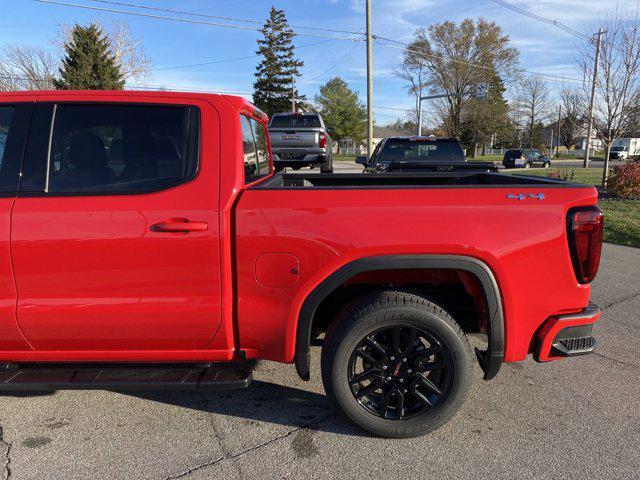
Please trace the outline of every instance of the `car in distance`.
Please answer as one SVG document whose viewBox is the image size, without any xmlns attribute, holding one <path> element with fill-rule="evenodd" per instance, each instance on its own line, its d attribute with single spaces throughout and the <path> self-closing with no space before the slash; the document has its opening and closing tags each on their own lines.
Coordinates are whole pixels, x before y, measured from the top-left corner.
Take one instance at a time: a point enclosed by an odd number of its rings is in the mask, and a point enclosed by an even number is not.
<svg viewBox="0 0 640 480">
<path fill-rule="evenodd" d="M 295 113 L 278 113 L 273 115 L 270 120 L 268 129 L 271 139 L 272 150 L 275 155 L 274 164 L 276 171 L 282 170 L 286 167 L 296 170 L 306 167 L 320 167 L 321 173 L 333 173 L 332 154 L 333 142 L 330 136 L 330 129 L 326 128 L 321 115 L 314 113 Z"/>
<path fill-rule="evenodd" d="M 610 153 L 610 160 L 621 160 L 634 159 L 640 157 L 640 138 L 620 138 L 613 141 Z"/>
<path fill-rule="evenodd" d="M 470 170 L 491 171 L 496 171 L 494 164 L 489 162 L 467 162 L 464 152 L 459 141 L 454 138 L 438 138 L 434 136 L 420 137 L 390 137 L 382 139 L 378 144 L 369 160 L 364 156 L 356 156 L 356 163 L 362 164 L 368 173 L 406 173 L 460 171 Z"/>
<path fill-rule="evenodd" d="M 45 91 L 0 93 L 0 132 L 6 133 L 0 166 L 0 296 L 0 391 L 79 389 L 206 389 L 212 391 L 247 387 L 257 359 L 294 364 L 301 379 L 310 380 L 311 339 L 325 332 L 320 359 L 321 377 L 329 400 L 345 417 L 372 434 L 395 438 L 422 435 L 448 422 L 466 400 L 478 360 L 486 381 L 496 377 L 504 363 L 532 358 L 545 363 L 594 351 L 592 328 L 601 310 L 590 302 L 590 284 L 597 274 L 601 252 L 603 220 L 594 187 L 552 179 L 455 170 L 419 173 L 326 175 L 274 173 L 266 116 L 243 98 L 208 94 L 168 92 Z M 473 352 L 467 338 L 472 335 L 481 341 Z M 541 406 L 554 399 L 537 398 Z M 521 286 L 535 284 L 535 293 Z"/>
<path fill-rule="evenodd" d="M 543 154 L 537 149 L 511 149 L 506 152 L 502 163 L 505 168 L 533 168 L 537 167 L 544 168 L 549 168 L 551 165 L 551 159 Z"/>
</svg>

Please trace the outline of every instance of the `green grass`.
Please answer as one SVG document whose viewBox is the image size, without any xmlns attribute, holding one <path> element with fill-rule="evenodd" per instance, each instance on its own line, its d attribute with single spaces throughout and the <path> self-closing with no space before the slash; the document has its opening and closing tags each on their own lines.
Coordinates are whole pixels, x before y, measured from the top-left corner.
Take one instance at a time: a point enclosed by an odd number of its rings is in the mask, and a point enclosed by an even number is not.
<svg viewBox="0 0 640 480">
<path fill-rule="evenodd" d="M 605 214 L 605 224 L 604 241 L 614 244 L 640 248 L 640 201 L 628 201 L 607 199 L 599 201 L 599 206 Z"/>
<path fill-rule="evenodd" d="M 521 175 L 538 176 L 547 177 L 550 172 L 560 172 L 561 175 L 565 175 L 568 181 L 575 183 L 598 185 L 600 185 L 602 181 L 603 168 L 590 168 L 586 169 L 582 168 L 552 168 L 548 169 L 512 169 L 502 170 L 501 172 L 506 174 Z"/>
<path fill-rule="evenodd" d="M 333 155 L 333 159 L 334 161 L 343 162 L 348 162 L 355 163 L 355 156 L 353 155 L 341 155 L 335 154 Z"/>
<path fill-rule="evenodd" d="M 467 158 L 467 161 L 472 162 L 502 162 L 504 155 L 480 155 L 474 159 L 472 158 Z"/>
</svg>

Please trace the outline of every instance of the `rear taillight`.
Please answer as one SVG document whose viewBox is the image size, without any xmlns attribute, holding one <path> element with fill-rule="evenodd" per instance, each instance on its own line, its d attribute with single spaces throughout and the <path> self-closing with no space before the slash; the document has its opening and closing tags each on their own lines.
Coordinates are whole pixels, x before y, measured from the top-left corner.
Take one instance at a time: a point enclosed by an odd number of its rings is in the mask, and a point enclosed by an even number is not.
<svg viewBox="0 0 640 480">
<path fill-rule="evenodd" d="M 319 136 L 319 147 L 322 148 L 326 148 L 327 144 L 327 137 L 325 133 L 320 133 Z"/>
<path fill-rule="evenodd" d="M 577 280 L 583 284 L 588 284 L 594 280 L 598 271 L 601 256 L 604 225 L 604 216 L 601 210 L 597 206 L 581 208 L 570 210 L 568 216 L 568 237 L 572 260 Z"/>
</svg>

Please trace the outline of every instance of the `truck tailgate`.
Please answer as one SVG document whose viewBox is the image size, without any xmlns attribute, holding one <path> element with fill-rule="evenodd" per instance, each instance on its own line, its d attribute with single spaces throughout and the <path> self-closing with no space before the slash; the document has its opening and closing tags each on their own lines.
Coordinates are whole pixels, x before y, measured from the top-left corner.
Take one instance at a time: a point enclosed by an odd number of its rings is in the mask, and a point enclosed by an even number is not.
<svg viewBox="0 0 640 480">
<path fill-rule="evenodd" d="M 317 148 L 319 144 L 319 132 L 312 130 L 278 130 L 270 129 L 269 131 L 271 138 L 271 144 L 273 149 L 284 148 Z"/>
</svg>

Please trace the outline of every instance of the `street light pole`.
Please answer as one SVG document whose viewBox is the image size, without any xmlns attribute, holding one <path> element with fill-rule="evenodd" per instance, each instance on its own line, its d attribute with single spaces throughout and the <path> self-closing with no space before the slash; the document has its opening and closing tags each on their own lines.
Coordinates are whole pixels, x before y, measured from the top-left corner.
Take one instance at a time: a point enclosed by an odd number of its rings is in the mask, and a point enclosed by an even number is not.
<svg viewBox="0 0 640 480">
<path fill-rule="evenodd" d="M 366 0 L 366 32 L 367 54 L 367 158 L 370 158 L 373 151 L 373 99 L 372 58 L 372 43 L 371 20 L 371 0 Z"/>
<path fill-rule="evenodd" d="M 418 111 L 417 130 L 417 135 L 418 137 L 422 136 L 422 127 L 423 107 L 423 98 L 424 97 L 420 96 L 419 101 Z"/>
<path fill-rule="evenodd" d="M 295 85 L 295 78 L 293 75 L 291 80 L 292 84 L 291 96 L 292 108 L 292 112 L 295 113 L 296 111 L 296 104 Z"/>
<path fill-rule="evenodd" d="M 597 84 L 601 45 L 604 32 L 602 28 L 600 28 L 598 34 L 595 59 L 591 96 L 589 110 L 589 114 L 587 135 L 585 143 L 585 153 L 583 165 L 584 168 L 588 168 L 590 157 L 590 146 L 594 120 L 593 119 Z"/>
</svg>

